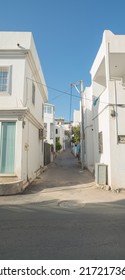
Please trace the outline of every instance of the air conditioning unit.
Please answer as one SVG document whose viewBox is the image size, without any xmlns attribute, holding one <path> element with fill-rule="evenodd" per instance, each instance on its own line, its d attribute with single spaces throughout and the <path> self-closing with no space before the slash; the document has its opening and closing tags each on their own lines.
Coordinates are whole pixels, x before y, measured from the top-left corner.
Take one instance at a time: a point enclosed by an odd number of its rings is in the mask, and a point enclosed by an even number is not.
<svg viewBox="0 0 125 280">
<path fill-rule="evenodd" d="M 41 140 L 46 138 L 46 130 L 42 129 L 39 129 L 39 139 Z"/>
<path fill-rule="evenodd" d="M 102 185 L 106 185 L 107 183 L 107 165 L 99 163 L 96 163 L 95 166 L 95 180 L 96 184 Z"/>
</svg>

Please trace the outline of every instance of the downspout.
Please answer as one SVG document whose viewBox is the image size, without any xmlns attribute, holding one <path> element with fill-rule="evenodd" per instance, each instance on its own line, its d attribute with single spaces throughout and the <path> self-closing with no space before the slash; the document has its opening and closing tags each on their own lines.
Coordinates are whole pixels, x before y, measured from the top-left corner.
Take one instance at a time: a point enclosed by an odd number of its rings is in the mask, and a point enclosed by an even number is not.
<svg viewBox="0 0 125 280">
<path fill-rule="evenodd" d="M 27 182 L 29 182 L 29 173 L 28 175 L 29 171 L 29 119 L 28 121 L 28 137 L 27 141 L 28 139 L 27 144 L 27 151 L 26 149 L 27 153 Z"/>
<path fill-rule="evenodd" d="M 106 45 L 105 61 L 106 73 L 106 85 L 108 93 L 108 101 L 110 104 L 109 99 L 110 101 L 109 90 L 109 82 L 111 78 L 110 75 L 110 56 L 109 58 L 110 50 L 110 42 L 107 42 Z M 112 159 L 111 152 L 111 135 L 110 120 L 110 105 L 109 107 L 109 128 L 108 126 L 109 132 L 109 143 L 110 141 L 109 146 L 110 144 L 109 149 L 109 160 L 108 158 L 109 164 L 107 172 L 107 184 L 109 184 L 109 180 L 111 180 L 112 174 L 111 176 L 112 170 L 111 165 L 112 167 L 111 160 Z"/>
<path fill-rule="evenodd" d="M 84 169 L 85 159 L 84 157 L 85 153 L 85 145 L 84 130 L 84 117 L 83 113 L 84 115 L 83 109 L 84 111 L 84 107 L 83 100 L 84 102 L 83 93 L 84 91 L 83 86 L 83 82 L 81 79 L 80 84 L 80 89 L 81 105 L 81 139 L 82 137 L 81 146 L 82 146 L 81 155 L 82 159 L 81 160 L 81 165 L 82 169 Z"/>
<path fill-rule="evenodd" d="M 115 92 L 115 100 L 116 114 L 116 127 L 117 141 L 117 145 L 118 143 L 118 117 L 117 104 L 117 93 L 116 80 L 114 80 Z"/>
</svg>

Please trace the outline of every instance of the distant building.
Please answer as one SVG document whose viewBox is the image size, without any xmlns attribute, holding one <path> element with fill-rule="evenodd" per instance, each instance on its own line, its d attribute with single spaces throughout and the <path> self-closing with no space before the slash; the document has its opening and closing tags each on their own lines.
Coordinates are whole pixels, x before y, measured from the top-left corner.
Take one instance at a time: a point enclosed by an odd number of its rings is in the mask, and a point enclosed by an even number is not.
<svg viewBox="0 0 125 280">
<path fill-rule="evenodd" d="M 71 127 L 71 122 L 65 122 L 64 120 L 64 123 L 62 125 L 65 131 L 70 131 Z"/>
<path fill-rule="evenodd" d="M 80 110 L 74 110 L 73 117 L 73 121 L 72 126 L 76 127 L 80 125 Z"/>
<path fill-rule="evenodd" d="M 55 123 L 59 125 L 63 125 L 64 123 L 64 118 L 55 118 Z"/>
<path fill-rule="evenodd" d="M 55 139 L 56 143 L 58 142 L 60 143 L 62 147 L 61 151 L 65 150 L 65 129 L 63 127 L 64 121 L 65 120 L 61 118 L 57 119 L 56 117 L 55 121 L 56 125 L 55 123 Z"/>
<path fill-rule="evenodd" d="M 55 106 L 51 104 L 47 103 L 45 103 L 44 106 L 44 127 L 46 134 L 45 141 L 51 145 L 51 149 L 50 150 L 51 156 L 50 160 L 52 161 L 53 159 L 53 155 L 55 151 Z"/>
</svg>

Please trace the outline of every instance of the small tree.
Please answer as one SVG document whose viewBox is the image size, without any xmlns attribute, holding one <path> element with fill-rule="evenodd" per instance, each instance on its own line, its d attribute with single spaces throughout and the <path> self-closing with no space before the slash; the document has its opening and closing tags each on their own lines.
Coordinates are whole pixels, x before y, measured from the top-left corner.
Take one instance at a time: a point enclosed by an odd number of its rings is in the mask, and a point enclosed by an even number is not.
<svg viewBox="0 0 125 280">
<path fill-rule="evenodd" d="M 76 126 L 78 127 L 74 127 L 73 126 L 72 131 L 74 135 L 73 140 L 74 143 L 79 143 L 80 141 L 80 126 Z"/>
<path fill-rule="evenodd" d="M 56 143 L 56 151 L 58 151 L 62 149 L 62 146 L 58 140 Z"/>
</svg>

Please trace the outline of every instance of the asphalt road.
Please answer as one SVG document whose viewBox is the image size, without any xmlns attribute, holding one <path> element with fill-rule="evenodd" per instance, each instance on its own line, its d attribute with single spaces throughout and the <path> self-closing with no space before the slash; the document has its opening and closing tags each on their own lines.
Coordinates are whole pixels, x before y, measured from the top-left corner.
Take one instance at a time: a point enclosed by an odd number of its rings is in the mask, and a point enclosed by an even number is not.
<svg viewBox="0 0 125 280">
<path fill-rule="evenodd" d="M 94 260 L 99 259 L 118 259 L 120 260 L 125 259 L 125 220 L 124 216 L 125 210 L 124 202 L 95 204 L 87 204 L 79 208 L 74 206 L 66 208 L 66 205 L 57 205 L 55 200 L 48 203 L 38 203 L 25 205 L 20 205 L 0 206 L 0 259 L 24 259 L 59 260 L 63 259 L 66 260 L 90 259 Z"/>
<path fill-rule="evenodd" d="M 45 173 L 40 176 L 22 195 L 18 195 L 5 197 L 0 197 L 0 260 L 25 260 L 29 259 L 34 260 L 94 260 L 111 260 L 121 260 L 125 259 L 125 194 L 117 194 L 99 189 L 94 185 L 93 176 L 86 171 L 81 171 L 78 160 L 73 157 L 68 150 L 57 157 L 53 164 L 50 165 Z"/>
</svg>

